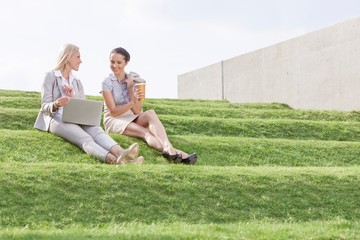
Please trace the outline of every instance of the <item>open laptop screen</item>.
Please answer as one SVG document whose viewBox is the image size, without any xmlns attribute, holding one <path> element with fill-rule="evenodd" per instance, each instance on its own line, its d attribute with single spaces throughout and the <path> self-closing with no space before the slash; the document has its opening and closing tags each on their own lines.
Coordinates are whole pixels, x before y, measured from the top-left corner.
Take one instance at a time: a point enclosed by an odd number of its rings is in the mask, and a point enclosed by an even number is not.
<svg viewBox="0 0 360 240">
<path fill-rule="evenodd" d="M 69 103 L 64 106 L 63 109 L 62 121 L 65 122 L 87 125 L 99 126 L 100 124 L 102 114 L 103 102 L 92 100 L 83 99 L 75 98 L 71 98 Z"/>
</svg>

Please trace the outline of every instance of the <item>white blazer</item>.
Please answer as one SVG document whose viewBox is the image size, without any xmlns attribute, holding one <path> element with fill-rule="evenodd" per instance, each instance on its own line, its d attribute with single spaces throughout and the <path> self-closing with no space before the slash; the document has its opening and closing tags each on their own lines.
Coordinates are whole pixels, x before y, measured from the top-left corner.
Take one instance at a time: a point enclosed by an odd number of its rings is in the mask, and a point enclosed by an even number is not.
<svg viewBox="0 0 360 240">
<path fill-rule="evenodd" d="M 56 112 L 53 112 L 53 108 L 56 100 L 62 96 L 61 89 L 61 80 L 62 82 L 61 76 L 55 76 L 54 70 L 50 72 L 47 72 L 42 85 L 41 94 L 41 108 L 38 115 L 34 125 L 34 128 L 44 131 L 48 131 L 50 124 L 51 119 L 53 118 Z M 74 77 L 73 85 L 75 92 L 75 97 L 80 98 L 85 98 L 83 86 L 79 78 Z"/>
</svg>

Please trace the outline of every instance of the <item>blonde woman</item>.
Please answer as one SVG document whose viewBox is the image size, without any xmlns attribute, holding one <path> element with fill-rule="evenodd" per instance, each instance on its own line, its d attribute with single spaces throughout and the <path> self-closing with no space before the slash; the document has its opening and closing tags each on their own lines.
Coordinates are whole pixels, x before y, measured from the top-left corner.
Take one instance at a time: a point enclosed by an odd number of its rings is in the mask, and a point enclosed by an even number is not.
<svg viewBox="0 0 360 240">
<path fill-rule="evenodd" d="M 144 160 L 142 156 L 138 157 L 139 147 L 137 143 L 132 144 L 128 149 L 124 150 L 99 126 L 91 126 L 62 122 L 62 116 L 63 106 L 69 103 L 70 97 L 79 98 L 85 98 L 83 86 L 80 80 L 72 74 L 73 71 L 78 71 L 81 62 L 80 52 L 78 47 L 72 44 L 65 44 L 59 54 L 56 66 L 53 70 L 47 73 L 42 85 L 41 96 L 41 108 L 34 126 L 37 130 L 48 131 L 78 146 L 85 152 L 103 162 L 113 164 L 142 163 Z"/>
</svg>

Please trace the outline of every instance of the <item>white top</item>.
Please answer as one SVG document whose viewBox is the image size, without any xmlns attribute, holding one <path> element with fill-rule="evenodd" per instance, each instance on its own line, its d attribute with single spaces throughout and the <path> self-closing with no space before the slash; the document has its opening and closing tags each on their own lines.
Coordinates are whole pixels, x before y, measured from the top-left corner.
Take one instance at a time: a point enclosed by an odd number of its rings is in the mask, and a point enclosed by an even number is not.
<svg viewBox="0 0 360 240">
<path fill-rule="evenodd" d="M 70 73 L 69 77 L 69 81 L 66 80 L 63 76 L 60 70 L 56 70 L 54 71 L 53 71 L 55 76 L 57 77 L 61 77 L 61 82 L 59 86 L 59 89 L 62 95 L 63 96 L 67 96 L 63 89 L 64 86 L 71 86 L 75 92 L 75 90 L 73 86 L 74 76 Z M 63 111 L 63 107 L 59 107 L 56 113 L 56 115 L 62 115 Z"/>
</svg>

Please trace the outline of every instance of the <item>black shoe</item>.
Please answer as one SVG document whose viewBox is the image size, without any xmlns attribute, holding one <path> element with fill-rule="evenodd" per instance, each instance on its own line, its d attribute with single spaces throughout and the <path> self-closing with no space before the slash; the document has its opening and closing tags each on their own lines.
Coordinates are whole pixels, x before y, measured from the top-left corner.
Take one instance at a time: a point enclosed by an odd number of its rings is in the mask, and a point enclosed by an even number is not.
<svg viewBox="0 0 360 240">
<path fill-rule="evenodd" d="M 198 154 L 194 153 L 190 155 L 189 156 L 189 157 L 182 159 L 181 158 L 181 163 L 190 165 L 194 165 L 197 161 L 197 155 Z"/>
<path fill-rule="evenodd" d="M 170 161 L 174 163 L 181 163 L 182 161 L 182 155 L 177 153 L 173 155 L 170 155 L 167 151 L 163 151 L 162 154 L 162 156 L 169 160 Z"/>
</svg>

